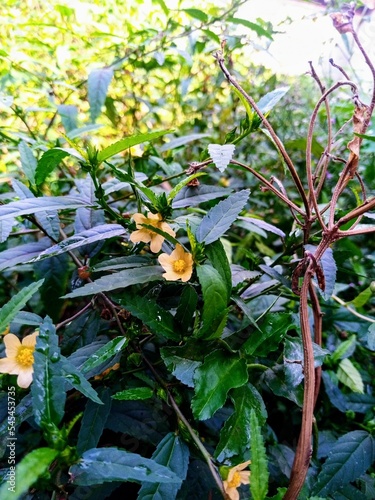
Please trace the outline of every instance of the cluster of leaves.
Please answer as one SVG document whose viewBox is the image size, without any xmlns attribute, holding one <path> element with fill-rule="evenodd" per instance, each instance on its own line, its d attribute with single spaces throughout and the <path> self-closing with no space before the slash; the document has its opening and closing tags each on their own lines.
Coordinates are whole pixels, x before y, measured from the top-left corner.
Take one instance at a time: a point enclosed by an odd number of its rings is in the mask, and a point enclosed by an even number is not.
<svg viewBox="0 0 375 500">
<path fill-rule="evenodd" d="M 230 97 L 216 66 L 204 67 L 224 33 L 234 54 L 243 37 L 230 30 L 240 27 L 266 40 L 272 39 L 272 27 L 260 20 L 253 24 L 236 16 L 236 3 L 225 10 L 210 5 L 205 11 L 188 7 L 172 11 L 160 0 L 154 3 L 152 20 L 134 21 L 139 4 L 111 2 L 84 4 L 87 28 L 83 36 L 78 27 L 79 7 L 55 6 L 53 12 L 20 26 L 29 50 L 17 51 L 20 35 L 10 28 L 19 13 L 9 8 L 3 34 L 9 38 L 1 52 L 3 157 L 1 161 L 0 252 L 1 287 L 0 332 L 10 331 L 20 336 L 39 330 L 34 359 L 34 379 L 30 391 L 17 388 L 11 423 L 16 429 L 16 484 L 9 489 L 9 387 L 15 386 L 14 375 L 1 375 L 0 426 L 3 483 L 0 498 L 50 498 L 59 493 L 73 499 L 116 497 L 123 492 L 130 498 L 222 498 L 222 482 L 231 467 L 251 459 L 250 492 L 242 486 L 241 498 L 282 498 L 287 488 L 299 431 L 303 401 L 303 347 L 298 316 L 298 298 L 292 291 L 291 277 L 296 259 L 302 257 L 302 240 L 288 211 L 266 191 L 256 190 L 256 180 L 239 165 L 227 165 L 239 155 L 248 155 L 257 168 L 284 176 L 283 167 L 258 116 L 236 89 Z M 315 438 L 311 465 L 301 498 L 374 498 L 374 397 L 373 393 L 375 337 L 372 275 L 374 242 L 360 238 L 338 242 L 333 254 L 328 252 L 322 262 L 326 285 L 323 299 L 325 346 L 314 345 L 315 366 L 322 369 L 324 386 L 316 409 Z M 169 254 L 179 245 L 191 254 L 195 265 L 189 282 L 166 281 L 156 255 L 146 243 L 133 244 L 129 237 L 138 229 L 131 215 L 157 212 L 174 230 L 175 236 L 154 227 L 145 226 L 164 238 L 162 251 Z M 291 150 L 303 151 L 304 122 L 288 132 L 291 112 L 310 113 L 287 95 L 288 88 L 271 78 L 253 91 L 262 112 L 272 113 Z M 370 190 L 374 188 L 371 173 L 373 154 L 369 140 L 362 169 Z M 335 109 L 338 130 L 352 113 L 338 102 Z M 323 152 L 324 120 L 316 137 L 314 155 Z M 207 162 L 205 170 L 184 172 L 191 160 Z M 342 211 L 360 196 L 355 190 L 342 200 Z M 86 74 L 86 68 L 96 60 L 102 65 Z M 43 40 L 30 34 L 43 26 Z M 322 196 L 330 199 L 329 182 Z M 278 103 L 281 98 L 289 105 L 286 110 Z M 51 60 L 39 58 L 50 50 Z M 285 173 L 286 190 L 292 185 Z M 22 84 L 25 92 L 15 98 Z"/>
</svg>

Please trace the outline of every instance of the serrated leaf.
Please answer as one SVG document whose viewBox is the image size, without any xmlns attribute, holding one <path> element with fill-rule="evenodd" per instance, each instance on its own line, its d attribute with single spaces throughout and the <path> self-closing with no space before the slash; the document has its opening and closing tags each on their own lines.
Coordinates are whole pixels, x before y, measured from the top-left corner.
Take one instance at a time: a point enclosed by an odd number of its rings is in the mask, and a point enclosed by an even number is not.
<svg viewBox="0 0 375 500">
<path fill-rule="evenodd" d="M 237 220 L 247 222 L 253 226 L 255 225 L 256 226 L 266 231 L 274 233 L 283 238 L 286 236 L 284 232 L 275 226 L 262 220 L 255 217 L 248 217 L 250 216 L 245 217 L 239 216 Z"/>
<path fill-rule="evenodd" d="M 295 323 L 291 314 L 287 313 L 273 313 L 267 315 L 264 321 L 261 325 L 258 325 L 260 329 L 253 332 L 251 334 L 247 341 L 243 344 L 241 349 L 248 355 L 267 356 L 272 351 L 276 350 L 279 344 L 289 330 L 296 327 Z"/>
<path fill-rule="evenodd" d="M 244 26 L 254 31 L 260 36 L 264 36 L 270 39 L 271 40 L 273 40 L 271 33 L 270 33 L 261 26 L 258 24 L 253 23 L 245 19 L 230 17 L 228 21 L 235 24 L 239 24 Z"/>
<path fill-rule="evenodd" d="M 169 193 L 167 198 L 168 202 L 171 202 L 184 187 L 194 179 L 206 175 L 204 172 L 199 172 L 189 176 L 178 183 Z"/>
<path fill-rule="evenodd" d="M 31 261 L 31 260 L 39 255 L 43 251 L 51 245 L 49 238 L 43 238 L 37 242 L 29 243 L 10 248 L 0 253 L 0 271 L 18 264 L 24 264 Z"/>
<path fill-rule="evenodd" d="M 59 114 L 64 128 L 67 133 L 77 127 L 78 108 L 74 105 L 58 105 L 57 108 Z"/>
<path fill-rule="evenodd" d="M 94 242 L 101 241 L 119 236 L 125 233 L 126 231 L 124 227 L 118 224 L 102 224 L 81 232 L 65 239 L 61 242 L 47 249 L 38 256 L 35 260 L 37 262 L 44 259 L 59 255 L 66 252 L 79 248 L 85 245 L 88 245 Z"/>
<path fill-rule="evenodd" d="M 226 197 L 230 195 L 232 191 L 230 189 L 217 187 L 216 186 L 206 185 L 203 184 L 196 187 L 186 187 L 182 189 L 174 199 L 172 203 L 172 208 L 182 208 L 191 206 L 195 206 L 208 201 L 219 198 Z"/>
<path fill-rule="evenodd" d="M 65 137 L 71 140 L 98 129 L 102 128 L 104 125 L 100 124 L 91 124 L 70 130 Z M 79 151 L 78 153 L 77 149 L 73 148 L 63 148 L 68 151 L 69 150 L 71 155 L 76 157 L 80 160 L 85 160 L 85 158 Z"/>
<path fill-rule="evenodd" d="M 161 266 L 144 266 L 139 268 L 127 269 L 108 276 L 104 276 L 80 288 L 76 289 L 72 292 L 62 297 L 63 298 L 70 298 L 95 294 L 127 287 L 131 285 L 143 283 L 156 280 L 162 280 L 162 274 L 164 271 Z"/>
<path fill-rule="evenodd" d="M 175 320 L 179 323 L 181 329 L 186 333 L 190 329 L 191 325 L 194 320 L 195 313 L 197 308 L 198 299 L 198 295 L 193 286 L 187 284 L 183 289 L 178 306 L 176 312 L 175 316 Z"/>
<path fill-rule="evenodd" d="M 350 360 L 347 358 L 341 360 L 337 372 L 337 376 L 340 382 L 347 386 L 354 392 L 362 394 L 364 393 L 364 386 L 362 378 L 360 373 Z"/>
<path fill-rule="evenodd" d="M 231 391 L 231 398 L 233 402 L 235 411 L 225 423 L 220 433 L 220 440 L 214 455 L 219 462 L 223 462 L 228 458 L 234 455 L 238 455 L 242 457 L 250 445 L 250 419 L 251 411 L 255 410 L 258 419 L 261 423 L 265 422 L 267 415 L 265 406 L 261 396 L 255 387 L 250 384 L 248 384 Z"/>
<path fill-rule="evenodd" d="M 89 399 L 98 405 L 102 405 L 103 403 L 96 392 L 80 370 L 79 370 L 72 364 L 70 360 L 62 356 L 62 371 L 67 382 L 67 383 Z"/>
<path fill-rule="evenodd" d="M 345 357 L 349 357 L 355 350 L 357 341 L 356 336 L 357 335 L 351 335 L 348 339 L 338 345 L 335 350 L 331 355 L 331 360 L 335 362 Z"/>
<path fill-rule="evenodd" d="M 128 452 L 111 447 L 105 448 L 96 448 L 86 451 L 83 455 L 79 463 L 72 466 L 69 471 L 73 484 L 84 486 L 106 482 L 119 481 L 127 481 L 159 483 L 174 483 L 181 484 L 181 479 L 167 467 L 157 464 L 154 460 L 145 458 L 137 454 Z"/>
<path fill-rule="evenodd" d="M 69 156 L 68 152 L 61 149 L 51 149 L 45 152 L 44 152 L 38 162 L 35 173 L 35 181 L 36 185 L 41 185 L 46 179 L 60 163 L 64 157 Z"/>
<path fill-rule="evenodd" d="M 185 480 L 187 472 L 189 459 L 189 449 L 179 436 L 171 432 L 166 435 L 158 445 L 155 451 L 152 455 L 152 459 L 157 463 L 165 466 L 171 469 L 181 480 L 181 482 Z M 138 495 L 137 500 L 170 500 L 174 499 L 181 485 L 177 483 L 167 484 L 169 483 L 155 483 L 151 484 L 143 483 Z"/>
<path fill-rule="evenodd" d="M 375 351 L 375 323 L 374 323 L 369 326 L 367 334 L 367 346 L 371 351 Z"/>
<path fill-rule="evenodd" d="M 98 161 L 100 163 L 117 154 L 136 145 L 151 141 L 163 136 L 163 135 L 173 132 L 170 130 L 165 130 L 163 131 L 157 131 L 144 134 L 140 134 L 125 138 L 113 144 L 99 152 L 98 157 Z"/>
<path fill-rule="evenodd" d="M 101 400 L 104 404 L 97 404 L 94 402 L 89 400 L 86 405 L 82 419 L 76 449 L 79 456 L 86 450 L 96 447 L 102 434 L 108 416 L 111 408 L 111 402 L 110 391 L 107 387 L 100 391 Z"/>
<path fill-rule="evenodd" d="M 265 95 L 261 98 L 257 104 L 258 107 L 263 114 L 269 113 L 285 94 L 289 91 L 290 87 L 281 87 L 270 92 Z"/>
<path fill-rule="evenodd" d="M 23 422 L 29 418 L 33 416 L 33 410 L 32 399 L 30 393 L 29 393 L 17 404 L 14 410 L 14 425 L 16 428 Z M 3 457 L 9 443 L 8 436 L 9 438 L 8 424 L 9 426 L 8 417 L 8 412 L 6 412 L 0 425 L 0 456 Z"/>
<path fill-rule="evenodd" d="M 90 107 L 90 113 L 91 121 L 94 123 L 96 119 L 99 115 L 101 113 L 101 109 L 104 104 L 109 86 L 113 76 L 113 68 L 99 68 L 91 71 L 88 77 L 88 99 Z"/>
<path fill-rule="evenodd" d="M 106 344 L 102 347 L 95 351 L 95 353 L 88 357 L 85 362 L 81 365 L 80 370 L 82 374 L 84 374 L 90 371 L 94 368 L 101 365 L 109 359 L 113 357 L 118 353 L 122 351 L 128 345 L 129 339 L 125 337 L 120 336 L 113 339 Z"/>
<path fill-rule="evenodd" d="M 62 196 L 60 197 L 45 197 L 26 199 L 8 203 L 8 204 L 0 206 L 0 220 L 37 213 L 42 211 L 66 209 L 73 209 L 88 205 L 87 203 L 76 197 L 68 196 Z"/>
<path fill-rule="evenodd" d="M 224 235 L 231 225 L 237 218 L 239 214 L 247 202 L 250 192 L 249 190 L 244 190 L 232 194 L 225 200 L 221 201 L 206 214 L 201 223 L 197 229 L 196 234 L 197 241 L 200 243 L 204 242 L 206 244 L 212 243 Z"/>
<path fill-rule="evenodd" d="M 250 413 L 251 445 L 251 464 L 250 466 L 251 472 L 250 491 L 254 500 L 264 500 L 268 491 L 268 481 L 269 477 L 267 456 L 260 425 L 259 424 L 257 416 L 253 408 Z"/>
<path fill-rule="evenodd" d="M 195 386 L 195 395 L 191 404 L 194 417 L 200 420 L 205 420 L 211 417 L 220 408 L 224 405 L 227 398 L 228 391 L 233 388 L 240 387 L 246 383 L 248 378 L 246 362 L 245 360 L 236 355 L 231 355 L 226 352 L 220 350 L 216 350 L 204 358 L 204 363 L 195 370 L 194 378 Z"/>
<path fill-rule="evenodd" d="M 226 284 L 218 271 L 210 265 L 205 264 L 197 267 L 197 275 L 202 288 L 203 298 L 203 308 L 201 326 L 199 330 L 196 334 L 197 337 L 207 340 L 220 337 L 224 327 L 228 311 L 227 309 L 228 297 Z"/>
<path fill-rule="evenodd" d="M 208 151 L 215 166 L 223 173 L 229 164 L 233 156 L 234 151 L 236 147 L 232 144 L 218 145 L 220 144 L 208 144 Z"/>
<path fill-rule="evenodd" d="M 164 309 L 151 299 L 139 296 L 132 293 L 124 293 L 119 301 L 124 307 L 128 311 L 143 322 L 151 331 L 157 335 L 160 335 L 168 339 L 179 341 L 181 336 L 176 327 L 173 316 L 170 312 Z"/>
<path fill-rule="evenodd" d="M 47 471 L 51 463 L 58 455 L 59 451 L 49 448 L 40 448 L 34 450 L 29 453 L 16 465 L 15 474 L 16 479 L 14 489 L 11 489 L 8 482 L 6 481 L 0 486 L 0 498 L 3 500 L 14 500 L 22 497 L 38 479 L 41 476 Z"/>
<path fill-rule="evenodd" d="M 0 221 L 0 243 L 1 243 L 5 242 L 8 238 L 11 232 L 13 227 L 17 222 L 16 220 L 12 218 L 13 219 L 8 219 Z"/>
<path fill-rule="evenodd" d="M 341 436 L 333 446 L 312 490 L 313 494 L 326 497 L 331 493 L 335 492 L 340 488 L 360 477 L 371 465 L 375 459 L 375 445 L 373 437 L 367 431 L 357 430 Z"/>
<path fill-rule="evenodd" d="M 33 401 L 35 422 L 40 426 L 51 423 L 58 426 L 64 414 L 64 408 L 66 396 L 64 387 L 65 383 L 62 367 L 60 351 L 58 344 L 58 338 L 55 327 L 48 316 L 40 326 L 40 330 L 37 339 L 34 354 L 34 365 L 33 382 L 31 386 L 31 393 Z"/>
<path fill-rule="evenodd" d="M 201 10 L 193 8 L 189 8 L 187 9 L 181 9 L 182 11 L 187 13 L 189 16 L 201 21 L 201 22 L 206 23 L 208 20 L 208 15 L 204 12 Z"/>
<path fill-rule="evenodd" d="M 18 147 L 20 155 L 21 162 L 22 168 L 29 182 L 33 185 L 35 182 L 35 176 L 37 165 L 37 161 L 31 149 L 25 141 L 21 141 Z"/>
<path fill-rule="evenodd" d="M 176 378 L 189 387 L 194 387 L 194 371 L 202 364 L 199 360 L 189 359 L 189 355 L 186 351 L 185 346 L 177 347 L 165 347 L 160 349 L 161 356 L 168 370 L 170 370 Z"/>
<path fill-rule="evenodd" d="M 128 389 L 120 391 L 113 395 L 112 398 L 118 400 L 142 400 L 152 398 L 154 394 L 154 392 L 151 388 L 147 387 L 138 387 L 134 388 Z"/>
<path fill-rule="evenodd" d="M 28 301 L 38 290 L 45 280 L 42 279 L 25 287 L 12 297 L 10 299 L 0 310 L 0 332 L 3 332 L 11 322 L 16 316 L 21 309 L 25 306 Z"/>
<path fill-rule="evenodd" d="M 226 294 L 227 301 L 229 301 L 232 289 L 232 279 L 231 270 L 226 252 L 222 243 L 220 240 L 218 240 L 210 244 L 205 247 L 205 252 L 210 262 L 215 269 L 219 272 L 226 287 L 227 295 Z"/>
<path fill-rule="evenodd" d="M 357 295 L 354 299 L 350 301 L 350 304 L 354 305 L 354 307 L 359 308 L 363 307 L 372 297 L 373 294 L 370 288 L 371 287 L 368 287 L 365 289 Z"/>
</svg>

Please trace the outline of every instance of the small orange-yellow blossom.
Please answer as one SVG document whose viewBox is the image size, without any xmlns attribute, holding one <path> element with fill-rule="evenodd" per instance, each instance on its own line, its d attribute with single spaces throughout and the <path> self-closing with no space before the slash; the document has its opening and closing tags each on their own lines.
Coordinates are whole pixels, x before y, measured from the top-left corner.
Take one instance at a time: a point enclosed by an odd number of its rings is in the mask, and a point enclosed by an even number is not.
<svg viewBox="0 0 375 500">
<path fill-rule="evenodd" d="M 159 214 L 148 213 L 147 217 L 140 213 L 135 213 L 132 217 L 136 224 L 137 230 L 130 235 L 130 240 L 134 243 L 142 242 L 146 243 L 150 243 L 150 248 L 153 253 L 158 253 L 161 249 L 163 242 L 165 238 L 161 235 L 151 229 L 144 227 L 143 224 L 155 227 L 174 237 L 175 237 L 175 233 L 167 223 L 162 221 L 162 216 Z"/>
<path fill-rule="evenodd" d="M 18 386 L 22 388 L 28 388 L 32 381 L 33 377 L 34 349 L 35 351 L 36 338 L 39 332 L 35 332 L 27 336 L 21 342 L 16 335 L 9 333 L 4 337 L 5 351 L 7 357 L 0 359 L 0 373 L 7 373 L 13 375 L 18 375 L 17 382 Z"/>
<path fill-rule="evenodd" d="M 241 484 L 245 484 L 246 485 L 250 483 L 250 471 L 244 471 L 245 467 L 246 469 L 251 462 L 252 461 L 247 461 L 230 469 L 228 475 L 227 479 L 223 481 L 224 490 L 226 495 L 226 500 L 239 500 L 239 494 L 238 489 Z"/>
<path fill-rule="evenodd" d="M 184 282 L 188 281 L 191 277 L 193 269 L 193 259 L 191 254 L 185 251 L 181 245 L 176 245 L 175 250 L 169 255 L 165 253 L 161 254 L 158 258 L 159 262 L 166 272 L 162 276 L 167 280 L 173 281 L 181 279 Z"/>
</svg>

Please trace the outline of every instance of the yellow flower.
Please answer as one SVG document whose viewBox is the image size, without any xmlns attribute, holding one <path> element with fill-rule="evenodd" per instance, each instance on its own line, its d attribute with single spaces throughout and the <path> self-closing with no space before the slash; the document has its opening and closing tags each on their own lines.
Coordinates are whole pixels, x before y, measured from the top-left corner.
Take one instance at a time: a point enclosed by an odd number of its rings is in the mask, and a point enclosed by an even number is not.
<svg viewBox="0 0 375 500">
<path fill-rule="evenodd" d="M 175 237 L 175 233 L 167 223 L 163 222 L 160 214 L 155 214 L 149 213 L 147 217 L 140 213 L 135 213 L 132 217 L 136 224 L 137 230 L 130 235 L 130 240 L 134 243 L 142 242 L 146 243 L 150 243 L 150 248 L 152 252 L 157 253 L 161 250 L 162 245 L 165 238 L 161 235 L 147 228 L 143 227 L 143 223 L 157 228 L 174 237 Z"/>
<path fill-rule="evenodd" d="M 6 373 L 14 375 L 18 375 L 17 384 L 22 388 L 28 388 L 32 381 L 33 377 L 34 349 L 35 351 L 36 337 L 39 333 L 34 331 L 34 333 L 23 338 L 22 343 L 21 343 L 17 336 L 11 333 L 7 334 L 4 338 L 6 358 L 0 359 L 0 373 Z"/>
<path fill-rule="evenodd" d="M 251 461 L 247 461 L 230 469 L 228 475 L 227 479 L 223 481 L 223 484 L 227 499 L 232 500 L 239 500 L 239 493 L 237 488 L 242 484 L 250 484 L 250 471 L 242 471 L 249 465 Z"/>
<path fill-rule="evenodd" d="M 169 255 L 165 253 L 161 254 L 158 258 L 159 262 L 166 272 L 162 276 L 167 280 L 172 280 L 172 281 L 180 279 L 185 282 L 189 280 L 192 274 L 193 268 L 193 259 L 191 253 L 185 252 L 181 245 L 177 245 L 174 251 Z"/>
</svg>

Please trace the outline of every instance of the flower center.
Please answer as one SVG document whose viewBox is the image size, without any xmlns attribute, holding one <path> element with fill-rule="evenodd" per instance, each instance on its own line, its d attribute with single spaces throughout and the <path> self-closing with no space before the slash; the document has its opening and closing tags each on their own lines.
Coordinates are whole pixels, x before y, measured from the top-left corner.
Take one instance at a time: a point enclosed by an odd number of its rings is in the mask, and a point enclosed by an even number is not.
<svg viewBox="0 0 375 500">
<path fill-rule="evenodd" d="M 185 272 L 187 266 L 185 261 L 182 259 L 180 259 L 173 262 L 173 268 L 174 272 L 181 274 Z"/>
<path fill-rule="evenodd" d="M 16 357 L 17 364 L 24 368 L 28 368 L 33 365 L 34 361 L 34 355 L 33 357 L 34 347 L 22 346 L 20 346 L 18 350 Z"/>
<path fill-rule="evenodd" d="M 234 472 L 232 479 L 228 482 L 228 486 L 231 488 L 237 488 L 240 486 L 241 482 L 241 477 L 239 473 L 238 472 Z"/>
</svg>

